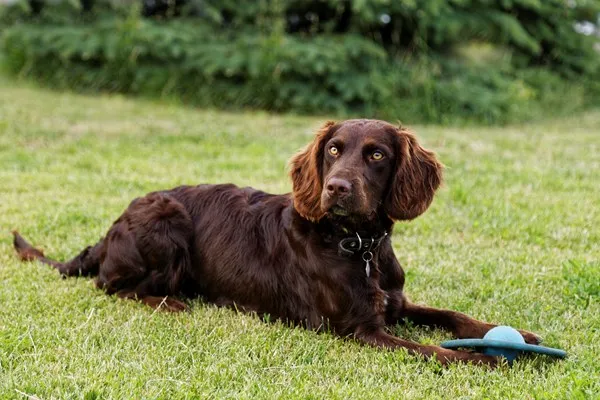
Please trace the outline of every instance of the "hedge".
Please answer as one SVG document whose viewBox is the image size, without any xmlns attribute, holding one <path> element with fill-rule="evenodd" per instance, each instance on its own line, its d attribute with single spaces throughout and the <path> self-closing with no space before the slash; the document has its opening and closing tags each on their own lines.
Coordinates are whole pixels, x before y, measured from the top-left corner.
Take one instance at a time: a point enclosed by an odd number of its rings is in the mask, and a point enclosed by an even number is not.
<svg viewBox="0 0 600 400">
<path fill-rule="evenodd" d="M 354 115 L 411 121 L 446 123 L 472 121 L 492 124 L 527 120 L 552 114 L 564 114 L 598 104 L 600 90 L 598 60 L 586 52 L 574 58 L 572 43 L 561 47 L 563 61 L 554 66 L 539 56 L 545 41 L 537 42 L 522 28 L 502 45 L 482 45 L 473 40 L 466 42 L 469 46 L 450 46 L 447 38 L 436 36 L 429 41 L 432 48 L 448 44 L 449 50 L 408 51 L 405 44 L 391 45 L 389 37 L 375 37 L 367 29 L 369 19 L 365 17 L 354 26 L 316 25 L 307 30 L 291 13 L 305 2 L 276 2 L 277 8 L 267 1 L 235 13 L 230 2 L 224 1 L 211 12 L 207 5 L 200 14 L 147 18 L 148 9 L 140 11 L 133 2 L 119 2 L 119 7 L 103 2 L 94 10 L 83 10 L 81 4 L 72 1 L 55 3 L 34 13 L 26 3 L 4 10 L 1 44 L 4 65 L 10 73 L 33 78 L 49 86 L 86 91 L 111 91 L 154 97 L 176 98 L 190 104 L 232 109 L 249 108 L 323 114 Z M 365 15 L 382 16 L 381 12 L 363 9 Z M 384 4 L 384 1 L 371 0 L 362 2 L 368 5 Z M 333 21 L 339 25 L 345 19 L 339 15 Z M 586 57 L 590 60 L 582 66 L 581 59 Z M 499 15 L 491 16 L 505 23 Z M 452 29 L 465 30 L 461 25 Z"/>
</svg>

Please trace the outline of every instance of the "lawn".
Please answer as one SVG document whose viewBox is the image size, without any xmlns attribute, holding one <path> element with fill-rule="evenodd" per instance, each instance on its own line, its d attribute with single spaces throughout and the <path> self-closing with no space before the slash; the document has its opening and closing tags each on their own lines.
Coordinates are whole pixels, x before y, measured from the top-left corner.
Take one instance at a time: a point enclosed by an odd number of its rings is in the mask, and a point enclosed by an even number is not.
<svg viewBox="0 0 600 400">
<path fill-rule="evenodd" d="M 380 351 L 326 334 L 318 334 L 193 301 L 191 312 L 178 315 L 156 312 L 138 303 L 106 296 L 87 278 L 62 279 L 46 265 L 21 263 L 14 257 L 9 231 L 16 228 L 49 255 L 64 260 L 101 237 L 132 198 L 157 189 L 204 182 L 231 182 L 280 193 L 291 190 L 286 171 L 286 160 L 308 141 L 323 119 L 252 112 L 227 113 L 106 95 L 86 96 L 42 90 L 31 85 L 0 80 L 0 398 L 123 398 L 370 398 L 377 399 L 446 398 L 600 398 L 600 111 L 565 119 L 503 128 L 414 126 L 423 143 L 437 152 L 446 166 L 446 182 L 429 211 L 413 222 L 397 224 L 392 238 L 396 254 L 407 273 L 406 293 L 416 302 L 459 310 L 479 318 L 534 331 L 544 336 L 545 345 L 567 349 L 570 357 L 557 363 L 543 357 L 522 359 L 509 368 L 489 369 L 467 365 L 445 367 L 397 352 Z M 442 331 L 398 325 L 397 334 L 424 343 L 438 343 L 450 336 Z"/>
</svg>

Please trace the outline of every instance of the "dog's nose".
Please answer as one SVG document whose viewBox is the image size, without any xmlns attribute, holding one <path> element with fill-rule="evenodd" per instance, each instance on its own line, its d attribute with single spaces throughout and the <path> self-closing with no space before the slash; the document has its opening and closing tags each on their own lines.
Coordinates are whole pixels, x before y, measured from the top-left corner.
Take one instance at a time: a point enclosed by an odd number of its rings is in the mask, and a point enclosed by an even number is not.
<svg viewBox="0 0 600 400">
<path fill-rule="evenodd" d="M 350 182 L 346 180 L 339 178 L 331 178 L 328 182 L 326 187 L 329 195 L 333 196 L 335 195 L 339 197 L 345 196 L 349 194 L 352 188 L 352 186 Z"/>
</svg>

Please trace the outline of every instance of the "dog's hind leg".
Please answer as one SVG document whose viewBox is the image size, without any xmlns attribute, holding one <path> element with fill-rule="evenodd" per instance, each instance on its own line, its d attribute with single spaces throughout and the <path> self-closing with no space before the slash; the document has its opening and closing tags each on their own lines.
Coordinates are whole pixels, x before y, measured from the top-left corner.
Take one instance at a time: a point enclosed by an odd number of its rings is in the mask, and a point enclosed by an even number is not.
<svg viewBox="0 0 600 400">
<path fill-rule="evenodd" d="M 193 225 L 190 216 L 181 203 L 167 194 L 152 193 L 144 197 L 134 200 L 122 216 L 113 224 L 105 238 L 93 246 L 88 247 L 68 262 L 59 262 L 46 257 L 41 250 L 34 247 L 23 238 L 18 232 L 14 231 L 14 247 L 21 260 L 28 261 L 36 260 L 54 267 L 64 276 L 75 276 L 80 275 L 97 276 L 96 285 L 110 294 L 116 294 L 120 297 L 139 300 L 153 308 L 171 311 L 181 311 L 187 308 L 185 304 L 170 297 L 181 293 L 183 284 L 190 283 L 191 262 L 189 248 L 194 234 Z"/>
<path fill-rule="evenodd" d="M 138 288 L 134 291 L 125 289 L 118 292 L 116 294 L 119 298 L 135 300 L 139 301 L 154 309 L 161 311 L 177 312 L 186 311 L 190 308 L 185 303 L 175 298 L 168 296 L 149 296 L 147 295 L 142 297 L 137 293 L 142 291 Z"/>
<path fill-rule="evenodd" d="M 115 294 L 122 298 L 138 300 L 156 309 L 171 311 L 181 311 L 187 308 L 185 304 L 171 297 L 182 293 L 182 285 L 190 279 L 191 262 L 189 248 L 194 233 L 191 218 L 181 203 L 167 194 L 152 193 L 133 202 L 121 217 L 113 224 L 105 239 L 106 247 L 96 284 L 110 294 Z"/>
</svg>

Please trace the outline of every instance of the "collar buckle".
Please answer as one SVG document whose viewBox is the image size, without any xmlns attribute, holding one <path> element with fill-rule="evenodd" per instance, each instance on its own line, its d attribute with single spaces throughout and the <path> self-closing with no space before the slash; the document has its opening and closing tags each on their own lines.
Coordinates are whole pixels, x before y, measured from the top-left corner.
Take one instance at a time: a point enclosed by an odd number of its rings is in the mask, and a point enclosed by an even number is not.
<svg viewBox="0 0 600 400">
<path fill-rule="evenodd" d="M 382 235 L 377 238 L 361 238 L 357 232 L 355 237 L 348 237 L 340 240 L 338 247 L 338 254 L 345 256 L 350 257 L 358 253 L 368 253 L 376 249 L 387 236 L 388 234 L 385 230 Z"/>
</svg>

